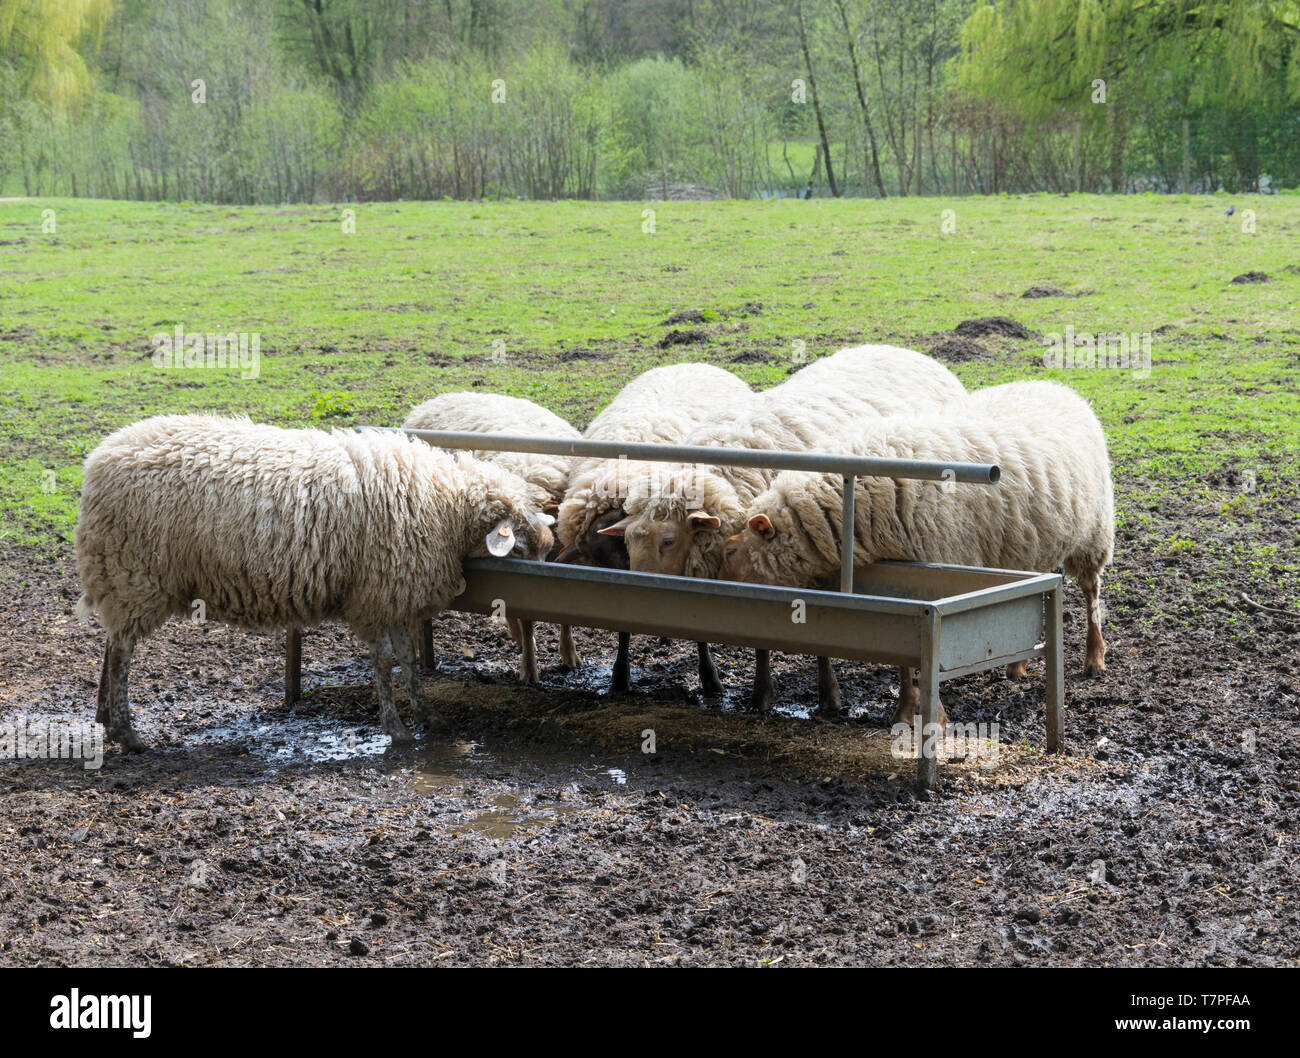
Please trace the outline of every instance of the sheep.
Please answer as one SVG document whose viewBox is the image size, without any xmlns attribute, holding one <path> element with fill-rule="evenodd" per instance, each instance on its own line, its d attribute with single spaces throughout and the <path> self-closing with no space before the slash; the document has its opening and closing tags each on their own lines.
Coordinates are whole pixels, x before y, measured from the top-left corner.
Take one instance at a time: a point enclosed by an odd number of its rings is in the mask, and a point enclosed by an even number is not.
<svg viewBox="0 0 1300 1058">
<path fill-rule="evenodd" d="M 582 434 L 588 440 L 677 444 L 702 422 L 728 410 L 745 409 L 755 398 L 748 384 L 725 370 L 706 363 L 671 365 L 648 370 L 626 385 Z M 558 561 L 617 569 L 628 569 L 627 552 L 622 542 L 601 533 L 626 515 L 623 506 L 630 479 L 643 474 L 654 475 L 662 464 L 595 458 L 575 460 L 565 497 L 558 510 L 557 534 L 563 547 Z M 630 681 L 629 634 L 621 633 L 610 689 L 628 691 Z M 720 694 L 723 688 L 707 645 L 698 643 L 699 671 L 703 691 L 710 695 Z"/>
<path fill-rule="evenodd" d="M 958 410 L 918 417 L 885 419 L 855 447 L 856 454 L 892 458 L 996 463 L 1001 469 L 1000 483 L 993 487 L 906 479 L 860 478 L 856 481 L 854 563 L 859 568 L 882 558 L 1041 571 L 1062 567 L 1077 580 L 1088 606 L 1085 673 L 1093 677 L 1105 669 L 1106 646 L 1101 632 L 1100 576 L 1113 557 L 1115 508 L 1105 434 L 1090 406 L 1069 387 L 1050 381 L 1023 381 L 992 387 L 972 393 Z M 805 588 L 835 575 L 840 565 L 841 477 L 787 471 L 776 476 L 770 487 L 747 506 L 744 530 L 726 542 L 723 578 Z M 900 700 L 892 722 L 910 724 L 919 701 L 910 670 L 900 670 Z M 1024 675 L 1024 662 L 1011 666 L 1012 676 Z"/>
<path fill-rule="evenodd" d="M 177 415 L 149 418 L 113 433 L 87 456 L 76 532 L 76 560 L 84 591 L 75 610 L 84 620 L 97 610 L 109 636 L 98 695 L 97 719 L 128 752 L 144 748 L 131 724 L 127 686 L 133 648 L 172 615 L 187 614 L 200 599 L 207 617 L 254 629 L 307 626 L 328 619 L 342 619 L 371 651 L 383 729 L 398 743 L 412 739 L 395 710 L 391 679 L 394 646 L 413 702 L 434 730 L 444 726 L 436 713 L 424 709 L 405 622 L 442 610 L 463 588 L 462 559 L 484 554 L 536 557 L 551 548 L 553 523 L 508 471 L 465 455 L 453 457 L 397 432 L 293 430 L 261 425 L 239 418 Z"/>
<path fill-rule="evenodd" d="M 554 413 L 528 400 L 502 394 L 462 391 L 442 394 L 420 404 L 411 411 L 403 425 L 409 429 L 496 433 L 511 433 L 569 439 L 581 436 L 574 427 Z M 572 457 L 546 454 L 477 450 L 472 453 L 476 458 L 495 463 L 516 474 L 540 492 L 541 507 L 548 515 L 555 515 L 567 485 Z M 539 677 L 535 651 L 534 622 L 509 618 L 507 624 L 511 636 L 521 649 L 520 677 L 525 683 L 536 684 Z M 561 662 L 572 669 L 582 665 L 568 625 L 561 625 L 559 636 Z"/>
<path fill-rule="evenodd" d="M 748 408 L 737 409 L 704 424 L 685 438 L 684 444 L 762 449 L 843 451 L 870 422 L 892 413 L 938 407 L 961 400 L 967 391 L 947 368 L 924 354 L 894 346 L 868 345 L 845 349 L 802 368 L 787 381 L 760 394 Z M 774 471 L 757 468 L 680 466 L 653 482 L 637 479 L 626 504 L 627 517 L 603 530 L 607 535 L 623 535 L 633 570 L 711 578 L 719 576 L 724 540 L 743 529 L 745 508 L 775 477 Z M 774 702 L 768 651 L 758 651 L 751 707 L 769 710 Z M 840 709 L 840 694 L 828 659 L 819 658 L 819 706 L 830 714 Z"/>
</svg>

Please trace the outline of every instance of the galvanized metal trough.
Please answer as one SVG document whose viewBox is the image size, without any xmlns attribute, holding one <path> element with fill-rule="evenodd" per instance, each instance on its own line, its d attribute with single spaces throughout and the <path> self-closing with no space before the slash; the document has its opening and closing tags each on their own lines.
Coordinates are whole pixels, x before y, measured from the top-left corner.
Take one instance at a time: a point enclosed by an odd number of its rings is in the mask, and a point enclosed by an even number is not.
<svg viewBox="0 0 1300 1058">
<path fill-rule="evenodd" d="M 919 669 L 920 715 L 924 733 L 937 730 L 940 685 L 945 680 L 1041 656 L 1046 662 L 1047 749 L 1059 750 L 1063 739 L 1062 579 L 1061 575 L 912 562 L 879 562 L 855 573 L 852 563 L 853 483 L 855 476 L 885 476 L 993 485 L 999 470 L 992 465 L 880 459 L 832 454 L 635 444 L 415 430 L 406 431 L 439 447 L 491 451 L 514 451 L 831 472 L 844 475 L 844 539 L 840 591 L 785 588 L 504 559 L 479 559 L 465 563 L 466 588 L 449 607 L 462 612 L 500 615 L 503 600 L 509 617 L 853 660 Z M 937 745 L 927 737 L 917 749 L 917 786 L 932 788 L 938 775 Z M 295 700 L 300 690 L 301 642 L 296 630 L 289 630 L 285 697 Z"/>
</svg>

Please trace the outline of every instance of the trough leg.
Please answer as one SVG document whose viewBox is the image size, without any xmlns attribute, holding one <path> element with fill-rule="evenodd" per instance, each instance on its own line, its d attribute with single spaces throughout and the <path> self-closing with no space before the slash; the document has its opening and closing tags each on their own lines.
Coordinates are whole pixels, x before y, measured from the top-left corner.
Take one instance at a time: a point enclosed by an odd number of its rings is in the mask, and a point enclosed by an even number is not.
<svg viewBox="0 0 1300 1058">
<path fill-rule="evenodd" d="M 630 687 L 630 633 L 620 632 L 618 636 L 618 649 L 613 668 L 610 691 L 620 693 L 627 692 Z"/>
<path fill-rule="evenodd" d="M 818 691 L 819 709 L 828 714 L 835 714 L 839 712 L 842 704 L 840 690 L 830 658 L 819 656 L 817 660 L 818 664 Z"/>
<path fill-rule="evenodd" d="M 1046 711 L 1046 748 L 1050 753 L 1063 750 L 1064 702 L 1064 663 L 1062 607 L 1063 582 L 1059 582 L 1057 587 L 1047 594 L 1045 609 L 1045 643 L 1046 685 L 1045 699 Z"/>
<path fill-rule="evenodd" d="M 432 619 L 426 619 L 421 622 L 420 631 L 420 650 L 423 669 L 424 673 L 433 673 L 436 669 L 436 663 L 433 640 L 433 624 Z"/>
<path fill-rule="evenodd" d="M 97 702 L 96 723 L 103 725 L 106 729 L 110 722 L 109 704 L 110 678 L 109 660 L 111 651 L 111 643 L 106 643 L 97 693 Z"/>
<path fill-rule="evenodd" d="M 133 652 L 133 644 L 120 642 L 110 638 L 108 662 L 109 680 L 109 721 L 107 737 L 120 743 L 125 752 L 138 752 L 146 748 L 133 729 L 131 720 L 128 691 L 130 662 Z"/>
<path fill-rule="evenodd" d="M 697 644 L 699 677 L 703 695 L 712 697 L 721 695 L 724 689 L 721 681 L 708 644 L 702 642 Z"/>
<path fill-rule="evenodd" d="M 381 634 L 378 639 L 369 644 L 375 679 L 382 728 L 392 739 L 393 744 L 411 743 L 414 739 L 397 713 L 393 694 L 392 677 L 393 654 L 390 639 L 387 634 Z"/>
<path fill-rule="evenodd" d="M 931 608 L 922 642 L 924 654 L 920 670 L 919 696 L 921 712 L 921 744 L 918 755 L 917 789 L 925 791 L 933 789 L 938 781 L 938 752 L 941 747 L 943 725 L 939 695 L 939 657 L 940 615 Z"/>
<path fill-rule="evenodd" d="M 289 706 L 295 703 L 301 698 L 301 646 L 302 640 L 300 628 L 290 627 L 286 629 L 285 701 Z"/>
<path fill-rule="evenodd" d="M 581 668 L 581 658 L 577 650 L 574 640 L 571 625 L 561 625 L 559 632 L 559 649 L 562 664 L 571 669 Z"/>
<path fill-rule="evenodd" d="M 775 698 L 771 680 L 770 659 L 770 650 L 755 650 L 755 674 L 751 697 L 751 708 L 763 712 L 770 711 L 774 704 Z"/>
</svg>

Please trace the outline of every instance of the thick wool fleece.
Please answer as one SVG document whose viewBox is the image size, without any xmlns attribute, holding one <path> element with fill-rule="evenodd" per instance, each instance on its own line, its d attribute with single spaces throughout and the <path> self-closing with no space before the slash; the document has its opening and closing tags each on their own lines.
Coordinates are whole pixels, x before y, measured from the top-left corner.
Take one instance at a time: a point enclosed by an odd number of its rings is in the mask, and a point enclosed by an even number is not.
<svg viewBox="0 0 1300 1058">
<path fill-rule="evenodd" d="M 343 619 L 363 641 L 374 641 L 393 625 L 440 611 L 463 589 L 462 559 L 486 553 L 483 540 L 498 521 L 510 520 L 518 537 L 550 534 L 535 523 L 536 510 L 516 476 L 466 456 L 452 457 L 399 433 L 290 430 L 213 416 L 164 416 L 145 420 L 112 434 L 87 457 L 76 536 L 77 562 L 84 590 L 77 612 L 98 611 L 112 638 L 127 643 L 141 639 L 172 615 L 189 614 L 193 600 L 202 600 L 208 618 L 254 628 L 312 625 L 325 619 Z"/>
<path fill-rule="evenodd" d="M 528 400 L 502 394 L 461 391 L 442 394 L 420 404 L 411 411 L 403 425 L 411 429 L 513 434 L 575 440 L 582 435 L 573 426 L 549 410 Z M 476 458 L 499 465 L 523 478 L 526 483 L 544 491 L 539 500 L 550 513 L 554 512 L 564 495 L 573 461 L 571 456 L 483 450 L 471 452 Z"/>
<path fill-rule="evenodd" d="M 589 426 L 582 436 L 589 440 L 679 444 L 701 423 L 717 415 L 734 413 L 749 406 L 755 398 L 749 385 L 725 370 L 708 364 L 680 364 L 650 369 L 626 385 Z M 623 505 L 633 485 L 642 475 L 658 475 L 665 464 L 601 459 L 577 460 L 571 472 L 567 492 L 558 514 L 557 537 L 567 547 L 585 535 L 596 518 Z"/>
<path fill-rule="evenodd" d="M 971 394 L 959 412 L 892 420 L 855 454 L 896 458 L 997 464 L 1003 473 L 998 484 L 984 485 L 881 478 L 858 479 L 855 494 L 855 564 L 860 568 L 879 559 L 912 560 L 1039 571 L 1063 568 L 1072 576 L 1100 573 L 1113 557 L 1114 513 L 1110 465 L 1104 432 L 1090 406 L 1069 388 L 1055 382 L 1033 381 L 996 386 Z M 783 472 L 747 507 L 746 520 L 762 513 L 771 521 L 776 533 L 769 541 L 756 541 L 751 530 L 746 533 L 751 578 L 764 583 L 807 587 L 835 574 L 839 567 L 841 483 L 839 476 Z"/>
<path fill-rule="evenodd" d="M 684 444 L 773 450 L 850 452 L 889 415 L 923 413 L 962 402 L 967 393 L 957 377 L 938 361 L 913 350 L 879 344 L 845 349 L 802 368 L 787 381 L 764 392 L 749 406 L 701 425 L 684 440 Z M 717 577 L 721 565 L 723 542 L 743 528 L 746 508 L 774 479 L 776 472 L 751 467 L 671 467 L 654 487 L 638 483 L 625 506 L 630 517 L 652 521 L 684 521 L 689 510 L 701 509 L 722 520 L 719 530 L 695 532 L 683 572 L 686 576 Z"/>
</svg>

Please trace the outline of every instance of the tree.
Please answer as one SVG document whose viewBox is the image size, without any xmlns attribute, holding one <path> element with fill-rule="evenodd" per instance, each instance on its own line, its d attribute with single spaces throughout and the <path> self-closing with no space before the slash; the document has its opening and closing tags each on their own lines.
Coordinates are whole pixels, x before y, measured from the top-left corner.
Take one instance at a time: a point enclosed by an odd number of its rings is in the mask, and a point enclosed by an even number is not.
<svg viewBox="0 0 1300 1058">
<path fill-rule="evenodd" d="M 83 45 L 101 32 L 113 8 L 112 0 L 0 0 L 0 65 L 9 68 L 13 89 L 19 97 L 47 103 L 57 111 L 62 111 L 84 98 L 92 83 L 92 75 L 82 52 Z"/>
</svg>

